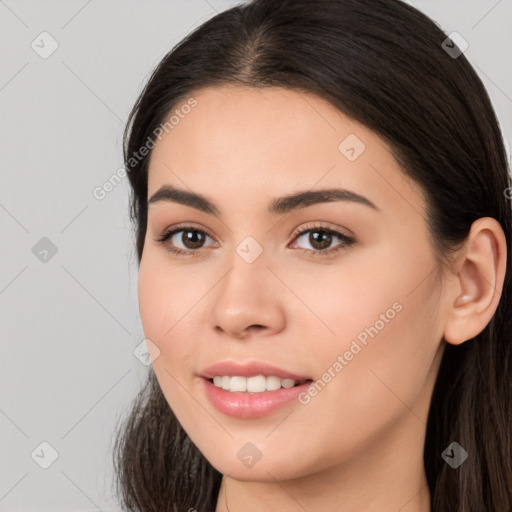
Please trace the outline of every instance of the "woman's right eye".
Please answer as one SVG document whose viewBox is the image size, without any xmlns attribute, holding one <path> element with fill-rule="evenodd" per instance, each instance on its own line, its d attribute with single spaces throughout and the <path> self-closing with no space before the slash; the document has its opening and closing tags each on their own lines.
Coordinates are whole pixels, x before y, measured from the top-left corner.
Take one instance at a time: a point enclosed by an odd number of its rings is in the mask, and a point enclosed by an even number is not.
<svg viewBox="0 0 512 512">
<path fill-rule="evenodd" d="M 204 243 L 207 238 L 213 239 L 204 231 L 191 226 L 180 226 L 171 228 L 163 232 L 160 236 L 155 239 L 156 242 L 164 245 L 166 249 L 175 254 L 190 255 L 198 252 L 198 249 L 204 248 Z M 184 247 L 179 247 L 180 242 Z"/>
</svg>

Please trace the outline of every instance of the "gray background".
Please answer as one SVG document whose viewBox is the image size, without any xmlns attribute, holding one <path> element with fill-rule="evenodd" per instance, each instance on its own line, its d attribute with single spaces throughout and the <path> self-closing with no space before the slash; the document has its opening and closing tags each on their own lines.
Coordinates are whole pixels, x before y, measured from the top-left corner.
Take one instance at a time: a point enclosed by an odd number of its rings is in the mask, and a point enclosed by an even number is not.
<svg viewBox="0 0 512 512">
<path fill-rule="evenodd" d="M 144 338 L 137 307 L 137 266 L 128 211 L 128 189 L 126 178 L 100 201 L 92 193 L 122 167 L 121 134 L 126 117 L 150 71 L 169 50 L 192 29 L 219 11 L 239 2 L 223 0 L 139 1 L 130 0 L 30 1 L 0 0 L 0 31 L 2 54 L 0 73 L 1 180 L 0 197 L 1 244 L 0 277 L 1 344 L 0 461 L 0 512 L 42 511 L 51 512 L 119 511 L 119 506 L 111 494 L 112 468 L 110 457 L 112 434 L 117 418 L 125 413 L 148 369 L 133 353 Z M 510 67 L 512 42 L 512 0 L 410 1 L 440 24 L 447 33 L 457 31 L 470 43 L 465 53 L 487 87 L 501 123 L 509 154 L 512 129 L 512 75 Z M 57 50 L 45 59 L 40 54 L 51 49 L 51 39 L 39 35 L 46 30 L 58 44 Z M 52 462 L 52 449 L 59 455 L 46 470 L 40 466 Z"/>
</svg>

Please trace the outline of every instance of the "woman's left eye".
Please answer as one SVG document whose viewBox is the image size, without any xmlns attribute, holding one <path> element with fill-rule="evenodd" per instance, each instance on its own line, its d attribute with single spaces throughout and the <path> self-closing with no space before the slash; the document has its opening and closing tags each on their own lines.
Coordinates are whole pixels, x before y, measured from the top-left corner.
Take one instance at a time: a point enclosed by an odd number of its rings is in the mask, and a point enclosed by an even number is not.
<svg viewBox="0 0 512 512">
<path fill-rule="evenodd" d="M 208 238 L 213 241 L 213 238 L 204 231 L 191 226 L 181 226 L 166 230 L 154 240 L 158 243 L 162 244 L 171 252 L 180 255 L 196 255 L 199 253 L 198 249 L 205 248 L 204 243 Z M 294 242 L 299 240 L 308 234 L 307 241 L 314 249 L 303 248 L 299 246 L 300 249 L 315 255 L 325 255 L 342 250 L 353 244 L 355 240 L 335 230 L 320 226 L 311 226 L 299 231 L 294 234 Z M 342 241 L 337 246 L 331 247 L 332 242 L 336 239 Z M 182 247 L 176 246 L 181 243 Z"/>
<path fill-rule="evenodd" d="M 354 243 L 354 239 L 333 229 L 327 228 L 320 226 L 313 226 L 302 230 L 296 233 L 294 240 L 299 240 L 304 237 L 304 238 L 315 250 L 311 250 L 303 247 L 300 248 L 314 255 L 324 255 L 333 253 L 345 249 Z M 336 238 L 342 242 L 332 247 L 331 245 Z"/>
</svg>

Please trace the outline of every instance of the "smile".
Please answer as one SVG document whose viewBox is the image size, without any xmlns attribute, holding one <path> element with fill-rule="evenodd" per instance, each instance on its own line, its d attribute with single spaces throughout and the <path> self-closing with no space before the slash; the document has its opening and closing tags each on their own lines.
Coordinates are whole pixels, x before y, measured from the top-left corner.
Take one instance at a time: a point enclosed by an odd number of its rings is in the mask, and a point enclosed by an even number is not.
<svg viewBox="0 0 512 512">
<path fill-rule="evenodd" d="M 307 381 L 297 381 L 292 379 L 286 378 L 283 379 L 279 377 L 271 375 L 270 376 L 259 375 L 250 377 L 236 376 L 216 376 L 210 380 L 217 387 L 227 391 L 236 392 L 261 393 L 267 391 L 276 391 L 282 388 L 288 389 L 304 383 Z"/>
</svg>

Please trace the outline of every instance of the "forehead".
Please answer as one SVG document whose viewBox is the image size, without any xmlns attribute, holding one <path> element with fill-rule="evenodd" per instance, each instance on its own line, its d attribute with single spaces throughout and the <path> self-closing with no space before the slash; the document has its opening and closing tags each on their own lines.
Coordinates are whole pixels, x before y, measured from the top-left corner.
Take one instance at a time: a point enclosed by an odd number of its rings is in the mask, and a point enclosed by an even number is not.
<svg viewBox="0 0 512 512">
<path fill-rule="evenodd" d="M 276 87 L 259 89 L 239 86 L 224 86 L 199 90 L 174 107 L 167 118 L 174 115 L 172 128 L 158 140 L 151 156 L 148 181 L 148 198 L 166 183 L 211 195 L 231 191 L 232 198 L 241 202 L 261 194 L 279 195 L 307 188 L 342 187 L 394 202 L 402 194 L 421 194 L 418 187 L 402 173 L 389 148 L 375 133 L 340 111 L 327 101 L 315 95 Z"/>
<path fill-rule="evenodd" d="M 224 86 L 200 90 L 177 105 L 167 117 L 173 117 L 172 127 L 162 137 L 161 143 L 154 151 L 155 158 L 162 152 L 172 151 L 181 154 L 186 148 L 188 161 L 208 153 L 212 158 L 216 152 L 225 162 L 229 157 L 248 160 L 257 153 L 261 162 L 271 157 L 274 161 L 280 157 L 287 158 L 296 155 L 304 155 L 314 150 L 316 154 L 323 153 L 337 155 L 342 135 L 357 132 L 361 138 L 377 138 L 367 129 L 338 110 L 324 99 L 312 94 L 275 87 L 258 89 L 238 86 Z M 195 103 L 193 108 L 185 108 L 192 97 Z"/>
</svg>

